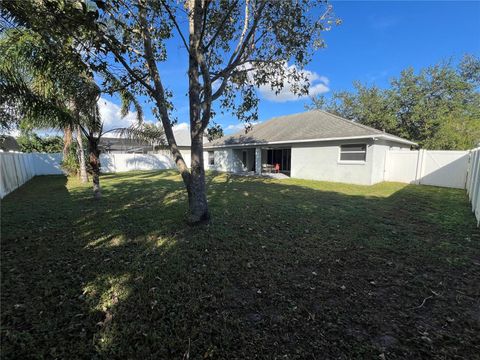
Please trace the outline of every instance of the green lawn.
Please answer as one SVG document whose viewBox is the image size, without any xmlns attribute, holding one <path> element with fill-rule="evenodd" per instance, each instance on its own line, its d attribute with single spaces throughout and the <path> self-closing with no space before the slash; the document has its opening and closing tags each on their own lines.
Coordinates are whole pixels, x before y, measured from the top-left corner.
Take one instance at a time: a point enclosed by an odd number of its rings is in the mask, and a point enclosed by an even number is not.
<svg viewBox="0 0 480 360">
<path fill-rule="evenodd" d="M 209 174 L 208 183 L 212 222 L 196 229 L 184 225 L 183 218 L 186 207 L 186 194 L 175 171 L 161 172 L 142 172 L 101 176 L 104 198 L 97 203 L 92 199 L 90 187 L 60 176 L 38 177 L 2 200 L 1 253 L 1 311 L 2 359 L 52 358 L 183 359 L 329 359 L 380 359 L 382 354 L 388 359 L 447 358 L 472 359 L 480 357 L 480 235 L 463 190 L 385 183 L 369 187 L 299 180 L 270 180 Z"/>
</svg>

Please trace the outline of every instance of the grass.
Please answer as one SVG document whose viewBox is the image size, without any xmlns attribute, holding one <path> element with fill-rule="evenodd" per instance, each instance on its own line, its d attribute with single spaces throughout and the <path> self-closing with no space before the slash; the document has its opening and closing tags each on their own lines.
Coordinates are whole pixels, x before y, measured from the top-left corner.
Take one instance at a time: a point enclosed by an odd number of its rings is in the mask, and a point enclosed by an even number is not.
<svg viewBox="0 0 480 360">
<path fill-rule="evenodd" d="M 290 179 L 281 181 L 208 174 L 208 185 L 212 222 L 195 229 L 183 224 L 187 196 L 175 171 L 160 172 L 142 172 L 102 176 L 104 198 L 98 202 L 92 201 L 90 188 L 73 179 L 57 176 L 38 177 L 2 200 L 1 257 L 1 327 L 3 359 L 57 358 L 180 359 L 328 359 L 365 359 L 444 358 L 473 359 L 480 355 L 480 232 L 476 227 L 464 191 L 444 188 L 387 183 L 367 187 Z"/>
</svg>

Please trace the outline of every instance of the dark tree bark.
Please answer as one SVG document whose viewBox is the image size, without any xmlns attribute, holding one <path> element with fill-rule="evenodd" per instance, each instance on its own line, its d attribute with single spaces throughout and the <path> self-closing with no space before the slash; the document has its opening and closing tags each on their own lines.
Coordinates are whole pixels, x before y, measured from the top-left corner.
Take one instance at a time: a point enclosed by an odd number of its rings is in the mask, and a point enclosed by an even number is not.
<svg viewBox="0 0 480 360">
<path fill-rule="evenodd" d="M 210 119 L 211 91 L 210 77 L 204 71 L 209 72 L 206 68 L 201 47 L 201 37 L 203 13 L 202 2 L 197 0 L 190 0 L 188 7 L 191 12 L 189 18 L 189 69 L 188 73 L 189 79 L 189 107 L 191 139 L 191 159 L 190 180 L 189 184 L 186 184 L 189 198 L 189 222 L 194 223 L 200 223 L 208 221 L 210 217 L 208 207 L 206 192 L 205 175 L 203 159 L 203 134 L 207 124 Z M 205 100 L 202 103 L 200 94 L 203 89 Z M 203 86 L 200 82 L 200 73 L 203 77 Z"/>
<path fill-rule="evenodd" d="M 88 137 L 89 145 L 89 163 L 91 167 L 92 171 L 93 190 L 95 199 L 101 199 L 100 174 L 100 161 L 99 157 L 100 155 L 100 151 L 98 147 L 98 139 L 93 134 Z"/>
<path fill-rule="evenodd" d="M 190 180 L 188 184 L 186 184 L 188 194 L 189 206 L 189 212 L 188 221 L 191 223 L 199 223 L 208 222 L 210 217 L 208 209 L 208 205 L 206 193 L 205 174 L 203 163 L 203 132 L 195 133 L 192 132 L 191 161 Z"/>
<path fill-rule="evenodd" d="M 63 152 L 63 159 L 66 159 L 72 143 L 72 129 L 70 125 L 67 125 L 64 129 L 64 134 L 63 141 L 64 139 Z"/>
</svg>

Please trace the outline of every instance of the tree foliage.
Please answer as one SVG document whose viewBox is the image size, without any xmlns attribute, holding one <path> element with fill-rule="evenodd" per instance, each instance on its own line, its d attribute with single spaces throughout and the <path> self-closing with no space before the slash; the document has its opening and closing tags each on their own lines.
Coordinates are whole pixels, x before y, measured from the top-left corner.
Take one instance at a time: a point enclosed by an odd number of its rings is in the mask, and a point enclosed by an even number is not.
<svg viewBox="0 0 480 360">
<path fill-rule="evenodd" d="M 472 148 L 480 144 L 480 60 L 474 56 L 466 55 L 456 67 L 450 62 L 445 62 L 423 69 L 416 74 L 412 68 L 402 71 L 399 77 L 391 80 L 389 89 L 382 89 L 374 85 L 370 86 L 358 82 L 354 82 L 354 91 L 343 91 L 334 93 L 330 100 L 322 96 L 314 98 L 310 107 L 323 109 L 360 123 L 418 142 L 420 146 L 429 149 L 438 149 L 451 150 Z"/>
<path fill-rule="evenodd" d="M 36 133 L 32 131 L 22 131 L 16 140 L 20 146 L 22 152 L 27 153 L 37 152 L 42 153 L 61 153 L 63 149 L 63 139 L 59 136 L 49 136 L 41 137 Z"/>
<path fill-rule="evenodd" d="M 29 127 L 63 129 L 79 121 L 76 113 L 86 121 L 90 127 L 98 131 L 101 125 L 95 110 L 99 89 L 89 74 L 87 69 L 78 56 L 67 47 L 49 41 L 36 32 L 21 28 L 14 28 L 2 32 L 0 39 L 0 91 L 3 95 L 0 102 L 0 107 L 5 110 L 2 114 L 8 115 L 8 120 L 17 123 L 23 123 Z"/>
<path fill-rule="evenodd" d="M 224 132 L 222 127 L 220 124 L 212 123 L 207 130 L 207 138 L 209 142 L 210 142 L 216 139 L 220 138 L 224 136 Z"/>
</svg>

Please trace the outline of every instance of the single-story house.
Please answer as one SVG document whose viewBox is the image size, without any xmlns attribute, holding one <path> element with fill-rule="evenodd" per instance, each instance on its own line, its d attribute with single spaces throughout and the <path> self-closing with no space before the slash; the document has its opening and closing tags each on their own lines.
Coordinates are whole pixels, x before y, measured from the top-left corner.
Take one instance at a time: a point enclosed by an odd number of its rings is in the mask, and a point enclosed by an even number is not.
<svg viewBox="0 0 480 360">
<path fill-rule="evenodd" d="M 205 144 L 205 162 L 208 169 L 237 173 L 249 172 L 259 174 L 278 171 L 293 178 L 320 180 L 370 185 L 383 181 L 386 158 L 390 149 L 401 150 L 410 150 L 416 143 L 320 110 L 314 110 L 296 114 L 274 118 L 254 126 L 249 132 L 239 132 Z"/>
</svg>

